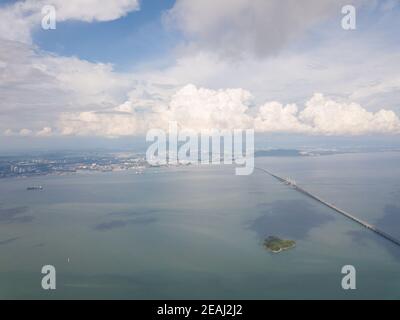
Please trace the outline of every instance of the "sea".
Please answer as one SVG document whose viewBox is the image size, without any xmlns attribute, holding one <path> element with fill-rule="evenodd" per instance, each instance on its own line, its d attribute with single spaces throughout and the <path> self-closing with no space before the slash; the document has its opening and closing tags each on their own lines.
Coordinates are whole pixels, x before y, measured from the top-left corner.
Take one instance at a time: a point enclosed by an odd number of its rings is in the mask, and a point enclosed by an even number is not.
<svg viewBox="0 0 400 320">
<path fill-rule="evenodd" d="M 236 176 L 233 165 L 203 165 L 146 169 L 142 175 L 132 171 L 83 173 L 0 179 L 0 299 L 400 299 L 400 247 L 392 243 L 259 170 L 248 176 Z M 400 239 L 400 152 L 377 152 L 373 153 L 349 153 L 318 156 L 256 157 L 256 166 L 294 180 L 299 185 L 316 195 Z M 295 248 L 273 254 L 264 248 L 263 241 L 269 236 L 296 241 Z M 42 289 L 42 268 L 47 265 L 54 266 L 56 273 L 56 290 Z M 355 268 L 355 289 L 344 289 L 342 268 L 349 265 Z M 26 190 L 31 185 L 42 185 L 44 190 Z"/>
</svg>

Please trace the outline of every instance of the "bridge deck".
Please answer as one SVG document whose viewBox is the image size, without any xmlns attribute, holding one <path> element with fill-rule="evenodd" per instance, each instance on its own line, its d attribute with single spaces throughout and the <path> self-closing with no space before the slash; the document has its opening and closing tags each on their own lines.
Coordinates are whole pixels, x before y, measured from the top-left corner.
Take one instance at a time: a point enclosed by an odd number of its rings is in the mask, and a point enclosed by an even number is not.
<svg viewBox="0 0 400 320">
<path fill-rule="evenodd" d="M 259 170 L 275 178 L 281 182 L 285 183 L 292 186 L 296 190 L 315 200 L 337 212 L 341 214 L 351 220 L 372 231 L 384 238 L 397 245 L 400 246 L 400 241 L 388 234 L 380 230 L 376 227 L 360 219 L 345 211 L 326 201 L 310 192 L 286 179 L 272 173 L 265 169 L 255 167 Z"/>
</svg>

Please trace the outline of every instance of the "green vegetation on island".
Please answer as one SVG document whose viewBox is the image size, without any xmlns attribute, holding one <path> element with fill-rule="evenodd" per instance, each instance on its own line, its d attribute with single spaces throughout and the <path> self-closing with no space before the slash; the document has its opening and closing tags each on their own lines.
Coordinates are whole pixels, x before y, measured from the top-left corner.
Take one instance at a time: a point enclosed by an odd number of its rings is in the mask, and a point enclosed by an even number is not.
<svg viewBox="0 0 400 320">
<path fill-rule="evenodd" d="M 269 250 L 275 253 L 277 253 L 294 247 L 295 245 L 295 241 L 291 240 L 281 239 L 277 237 L 273 236 L 270 236 L 264 240 L 264 247 Z"/>
</svg>

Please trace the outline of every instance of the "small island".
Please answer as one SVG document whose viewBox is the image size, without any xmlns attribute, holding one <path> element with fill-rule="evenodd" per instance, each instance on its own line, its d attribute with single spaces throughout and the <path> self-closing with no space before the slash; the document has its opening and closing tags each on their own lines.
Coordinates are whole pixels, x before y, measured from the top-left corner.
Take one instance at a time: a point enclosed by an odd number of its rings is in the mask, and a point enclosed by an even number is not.
<svg viewBox="0 0 400 320">
<path fill-rule="evenodd" d="M 295 241 L 291 240 L 281 239 L 277 237 L 273 236 L 270 236 L 264 240 L 264 247 L 272 252 L 276 253 L 295 247 Z"/>
</svg>

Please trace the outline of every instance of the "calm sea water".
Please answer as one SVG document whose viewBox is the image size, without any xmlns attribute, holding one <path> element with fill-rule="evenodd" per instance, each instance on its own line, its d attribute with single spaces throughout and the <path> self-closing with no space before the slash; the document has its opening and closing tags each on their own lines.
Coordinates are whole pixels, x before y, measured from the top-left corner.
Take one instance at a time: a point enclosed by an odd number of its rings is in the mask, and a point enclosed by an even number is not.
<svg viewBox="0 0 400 320">
<path fill-rule="evenodd" d="M 400 248 L 264 174 L 256 170 L 252 176 L 235 176 L 231 166 L 203 166 L 149 170 L 143 176 L 128 172 L 101 173 L 0 180 L 0 298 L 56 298 L 197 299 L 346 298 L 400 299 Z M 256 158 L 257 165 L 284 176 L 296 179 L 297 183 L 342 208 L 400 238 L 400 153 L 372 153 L 308 157 L 278 158 Z M 262 245 L 262 240 L 269 235 L 292 239 L 298 244 L 295 248 L 278 254 L 267 252 Z M 48 264 L 55 265 L 57 272 L 57 288 L 54 292 L 41 290 L 41 267 Z M 357 290 L 344 291 L 341 287 L 341 267 L 350 264 L 356 267 L 357 273 Z M 27 191 L 26 186 L 42 184 L 44 191 Z"/>
</svg>

